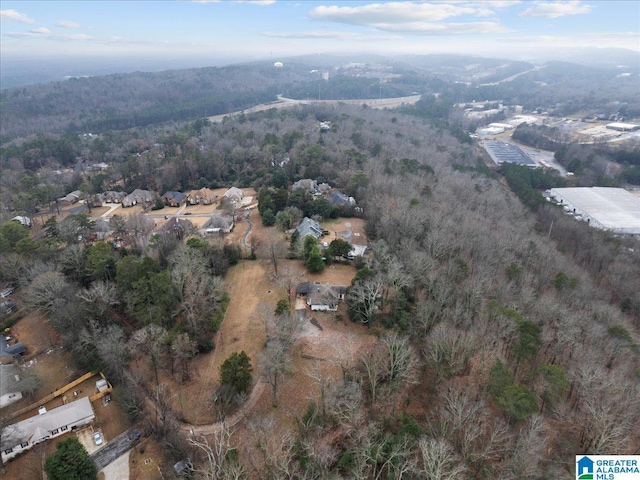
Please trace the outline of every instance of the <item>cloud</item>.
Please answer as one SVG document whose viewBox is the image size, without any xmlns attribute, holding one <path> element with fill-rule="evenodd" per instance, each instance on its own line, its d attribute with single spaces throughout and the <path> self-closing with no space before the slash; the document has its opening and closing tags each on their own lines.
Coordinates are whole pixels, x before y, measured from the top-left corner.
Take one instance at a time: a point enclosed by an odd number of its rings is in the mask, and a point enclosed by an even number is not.
<svg viewBox="0 0 640 480">
<path fill-rule="evenodd" d="M 372 27 L 381 30 L 396 33 L 404 33 L 414 35 L 453 35 L 503 33 L 511 31 L 498 22 L 470 22 L 446 23 L 441 21 L 455 17 L 481 17 L 494 16 L 494 12 L 484 6 L 487 2 L 471 3 L 467 1 L 443 4 L 406 2 L 398 3 L 376 3 L 353 7 L 341 6 L 321 6 L 313 8 L 308 15 L 313 19 L 353 25 Z"/>
<path fill-rule="evenodd" d="M 5 36 L 15 38 L 35 38 L 59 41 L 84 41 L 94 39 L 91 36 L 83 34 L 74 34 L 70 35 L 66 34 L 54 34 L 49 30 L 45 28 L 39 28 L 26 32 L 9 32 L 2 34 Z"/>
<path fill-rule="evenodd" d="M 55 25 L 62 28 L 70 29 L 81 28 L 82 25 L 76 22 L 71 21 L 67 20 L 60 20 L 56 21 Z"/>
<path fill-rule="evenodd" d="M 558 18 L 558 17 L 575 15 L 586 14 L 590 13 L 593 7 L 591 5 L 583 4 L 578 0 L 571 0 L 567 2 L 536 2 L 534 6 L 527 9 L 519 15 L 525 17 L 537 17 Z"/>
<path fill-rule="evenodd" d="M 277 1 L 275 0 L 237 0 L 239 4 L 240 3 L 246 3 L 258 5 L 263 6 L 268 6 L 273 4 Z"/>
<path fill-rule="evenodd" d="M 310 31 L 308 32 L 262 32 L 261 35 L 272 38 L 297 39 L 335 39 L 349 41 L 378 41 L 401 40 L 402 36 L 370 36 L 352 32 L 322 31 Z"/>
<path fill-rule="evenodd" d="M 32 33 L 42 35 L 46 35 L 51 34 L 51 30 L 48 29 L 44 27 L 40 27 L 30 31 L 30 33 Z"/>
<path fill-rule="evenodd" d="M 355 7 L 337 6 L 319 6 L 312 9 L 309 14 L 312 19 L 325 20 L 355 25 L 372 26 L 382 23 L 388 24 L 395 23 L 418 22 L 434 22 L 444 20 L 448 18 L 465 15 L 487 16 L 494 14 L 490 10 L 482 7 L 471 6 L 467 4 L 442 4 L 404 2 L 400 3 L 375 3 Z"/>
<path fill-rule="evenodd" d="M 25 14 L 16 11 L 16 10 L 11 9 L 9 10 L 0 10 L 0 20 L 11 20 L 16 21 L 21 23 L 30 24 L 36 23 L 36 21 L 30 18 Z"/>
<path fill-rule="evenodd" d="M 236 3 L 244 3 L 257 5 L 262 6 L 268 6 L 274 4 L 277 0 L 232 0 Z M 218 3 L 222 0 L 191 0 L 195 3 Z"/>
</svg>

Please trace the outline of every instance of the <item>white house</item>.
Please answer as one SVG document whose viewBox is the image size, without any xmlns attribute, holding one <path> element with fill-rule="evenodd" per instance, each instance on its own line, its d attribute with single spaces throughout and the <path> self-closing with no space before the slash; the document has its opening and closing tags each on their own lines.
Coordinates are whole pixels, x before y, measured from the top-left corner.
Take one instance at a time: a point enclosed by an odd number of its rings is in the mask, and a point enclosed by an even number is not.
<svg viewBox="0 0 640 480">
<path fill-rule="evenodd" d="M 46 440 L 60 436 L 69 431 L 74 431 L 79 427 L 91 423 L 95 418 L 95 414 L 88 396 L 48 411 L 41 407 L 42 413 L 6 427 L 2 430 L 1 447 L 1 454 L 4 462 L 10 460 L 19 454 Z"/>
</svg>

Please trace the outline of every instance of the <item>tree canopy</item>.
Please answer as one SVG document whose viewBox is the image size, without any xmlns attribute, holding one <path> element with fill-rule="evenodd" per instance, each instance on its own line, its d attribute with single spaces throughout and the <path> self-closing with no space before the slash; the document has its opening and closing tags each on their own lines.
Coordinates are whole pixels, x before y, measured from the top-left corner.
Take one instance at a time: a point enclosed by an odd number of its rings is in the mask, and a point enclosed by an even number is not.
<svg viewBox="0 0 640 480">
<path fill-rule="evenodd" d="M 97 470 L 96 466 L 90 458 L 86 450 L 76 437 L 70 437 L 57 443 L 56 447 L 57 449 L 53 455 L 47 458 L 45 465 L 45 471 L 50 480 L 92 480 L 97 479 Z"/>
<path fill-rule="evenodd" d="M 252 380 L 252 368 L 250 359 L 244 351 L 232 353 L 223 363 L 220 368 L 220 372 L 221 384 L 227 386 L 231 387 L 240 393 L 244 393 L 250 388 Z"/>
</svg>

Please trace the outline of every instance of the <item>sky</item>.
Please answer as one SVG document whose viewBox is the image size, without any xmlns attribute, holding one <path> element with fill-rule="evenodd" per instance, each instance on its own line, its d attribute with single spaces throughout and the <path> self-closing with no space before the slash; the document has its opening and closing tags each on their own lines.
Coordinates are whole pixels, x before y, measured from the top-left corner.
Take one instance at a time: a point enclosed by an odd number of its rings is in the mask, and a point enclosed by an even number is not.
<svg viewBox="0 0 640 480">
<path fill-rule="evenodd" d="M 640 1 L 521 1 L 499 0 L 472 1 L 454 0 L 441 2 L 425 1 L 285 1 L 281 0 L 119 1 L 1 1 L 0 5 L 0 55 L 25 58 L 43 57 L 85 56 L 95 58 L 110 56 L 192 57 L 278 58 L 297 54 L 355 52 L 390 54 L 464 53 L 495 57 L 524 57 L 535 52 L 564 47 L 615 47 L 640 51 Z"/>
</svg>

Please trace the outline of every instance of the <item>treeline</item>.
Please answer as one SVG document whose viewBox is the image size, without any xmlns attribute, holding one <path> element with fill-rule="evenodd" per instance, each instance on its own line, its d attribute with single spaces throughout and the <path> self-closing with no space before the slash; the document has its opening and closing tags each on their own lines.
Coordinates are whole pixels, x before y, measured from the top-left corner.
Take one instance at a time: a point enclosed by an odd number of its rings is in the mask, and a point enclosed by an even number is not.
<svg viewBox="0 0 640 480">
<path fill-rule="evenodd" d="M 293 82 L 308 80 L 308 74 L 303 67 L 293 65 L 285 69 L 275 69 L 272 65 L 256 64 L 147 73 L 141 72 L 91 77 L 4 90 L 0 94 L 2 127 L 0 134 L 3 142 L 38 132 L 60 133 L 68 131 L 75 132 L 100 131 L 214 115 L 244 108 L 275 99 L 278 87 Z"/>
<path fill-rule="evenodd" d="M 541 193 L 541 191 L 552 188 L 563 187 L 566 185 L 565 179 L 561 177 L 558 171 L 554 169 L 532 169 L 526 166 L 519 165 L 515 164 L 503 163 L 497 171 L 504 176 L 508 184 L 511 189 L 525 205 L 535 211 L 541 205 L 545 203 L 545 199 Z"/>
<path fill-rule="evenodd" d="M 394 117 L 373 109 L 356 106 L 344 106 L 338 111 L 331 107 L 303 106 L 240 116 L 216 125 L 204 120 L 160 127 L 138 128 L 89 136 L 67 135 L 63 136 L 47 135 L 20 143 L 14 142 L 1 148 L 5 202 L 19 211 L 34 213 L 67 192 L 79 189 L 90 195 L 113 189 L 131 191 L 136 188 L 151 189 L 159 192 L 207 187 L 216 188 L 233 185 L 283 188 L 303 177 L 329 183 L 346 194 L 358 198 L 363 179 L 356 174 L 362 170 L 368 158 L 378 158 L 390 161 L 421 158 L 425 155 L 450 156 L 448 152 L 456 140 L 448 136 L 425 136 L 423 125 L 415 123 L 413 118 L 401 115 Z M 75 165 L 76 173 L 58 174 L 53 169 L 74 165 L 76 158 L 86 165 L 98 162 L 113 163 L 108 171 L 82 173 L 81 165 Z M 301 200 L 297 206 L 307 212 L 328 212 L 334 207 Z M 320 132 L 319 121 L 331 121 L 333 128 L 327 132 Z M 40 183 L 51 186 L 37 194 Z"/>
</svg>

